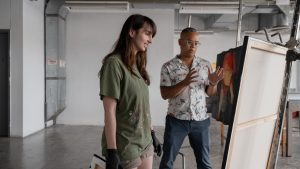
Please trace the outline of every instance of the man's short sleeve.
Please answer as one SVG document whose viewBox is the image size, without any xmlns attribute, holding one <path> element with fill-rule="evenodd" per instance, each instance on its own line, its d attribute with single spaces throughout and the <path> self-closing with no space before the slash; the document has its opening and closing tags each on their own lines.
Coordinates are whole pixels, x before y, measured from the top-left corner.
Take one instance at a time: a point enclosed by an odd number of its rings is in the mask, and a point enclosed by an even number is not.
<svg viewBox="0 0 300 169">
<path fill-rule="evenodd" d="M 167 65 L 163 65 L 161 69 L 161 73 L 160 86 L 169 86 L 173 85 L 171 84 L 171 80 L 170 73 L 167 67 L 165 66 Z"/>
<path fill-rule="evenodd" d="M 111 57 L 106 60 L 101 69 L 99 74 L 100 76 L 100 96 L 102 101 L 103 96 L 106 96 L 119 100 L 120 96 L 121 85 L 120 87 L 122 76 L 121 72 L 121 67 L 120 62 L 117 58 Z"/>
</svg>

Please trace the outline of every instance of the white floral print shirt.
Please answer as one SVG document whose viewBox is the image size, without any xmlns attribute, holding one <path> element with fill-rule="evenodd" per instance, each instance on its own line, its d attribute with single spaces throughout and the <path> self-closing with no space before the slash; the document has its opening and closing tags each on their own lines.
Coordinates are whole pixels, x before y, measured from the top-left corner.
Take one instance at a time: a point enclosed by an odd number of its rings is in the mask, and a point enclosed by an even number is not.
<svg viewBox="0 0 300 169">
<path fill-rule="evenodd" d="M 177 96 L 173 98 L 169 99 L 168 111 L 167 113 L 173 116 L 178 119 L 185 120 L 192 120 L 201 121 L 206 119 L 210 116 L 207 115 L 206 100 L 207 95 L 205 92 L 205 87 L 209 84 L 208 77 L 208 69 L 212 70 L 211 66 L 209 62 L 199 57 L 195 56 L 193 60 L 192 67 L 198 72 L 198 76 L 197 81 L 190 84 L 188 88 L 187 86 L 184 91 Z M 185 79 L 185 78 L 189 71 L 189 68 L 181 61 L 177 55 L 176 57 L 167 62 L 162 66 L 161 73 L 161 77 L 160 86 L 171 86 L 175 85 Z"/>
</svg>

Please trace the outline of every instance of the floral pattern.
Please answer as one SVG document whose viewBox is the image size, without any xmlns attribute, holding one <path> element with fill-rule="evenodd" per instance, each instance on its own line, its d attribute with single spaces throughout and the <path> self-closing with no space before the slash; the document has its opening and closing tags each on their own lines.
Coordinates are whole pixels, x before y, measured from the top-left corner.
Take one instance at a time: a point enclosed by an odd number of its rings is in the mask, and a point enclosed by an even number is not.
<svg viewBox="0 0 300 169">
<path fill-rule="evenodd" d="M 209 84 L 208 77 L 208 69 L 212 70 L 210 63 L 206 60 L 199 57 L 195 57 L 193 61 L 192 66 L 198 73 L 197 82 L 190 83 L 189 87 L 185 88 L 183 92 L 177 96 L 173 98 L 169 99 L 168 113 L 177 118 L 183 120 L 193 120 L 200 121 L 204 120 L 208 118 L 206 104 L 206 98 L 207 96 L 205 92 L 205 87 Z M 185 79 L 185 78 L 189 71 L 189 68 L 181 61 L 177 55 L 176 57 L 167 62 L 162 66 L 161 73 L 161 79 L 160 86 L 171 86 L 175 85 Z"/>
</svg>

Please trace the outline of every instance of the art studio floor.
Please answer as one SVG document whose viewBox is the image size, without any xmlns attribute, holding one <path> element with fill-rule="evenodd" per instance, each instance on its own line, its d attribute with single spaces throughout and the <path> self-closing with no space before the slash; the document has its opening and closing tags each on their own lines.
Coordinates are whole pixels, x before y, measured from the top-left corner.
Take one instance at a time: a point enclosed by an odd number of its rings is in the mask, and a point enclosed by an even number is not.
<svg viewBox="0 0 300 169">
<path fill-rule="evenodd" d="M 23 139 L 17 138 L 0 138 L 0 169 L 87 169 L 94 153 L 100 154 L 100 143 L 102 128 L 95 126 L 79 126 L 55 125 Z M 280 151 L 277 167 L 279 169 L 300 169 L 300 141 L 299 118 L 295 118 L 293 121 L 293 152 L 292 157 L 282 157 Z M 211 160 L 214 169 L 220 169 L 223 156 L 223 150 L 224 146 L 221 146 L 220 133 L 220 123 L 212 119 L 210 130 L 211 134 Z M 181 153 L 185 154 L 186 162 L 186 169 L 195 169 L 196 165 L 192 149 L 189 146 L 188 140 L 185 140 Z M 181 158 L 179 155 L 175 163 L 174 169 L 182 169 L 182 163 Z M 162 138 L 164 129 L 163 127 L 155 127 L 158 137 Z M 160 158 L 156 157 L 155 156 L 153 169 L 158 169 Z"/>
</svg>

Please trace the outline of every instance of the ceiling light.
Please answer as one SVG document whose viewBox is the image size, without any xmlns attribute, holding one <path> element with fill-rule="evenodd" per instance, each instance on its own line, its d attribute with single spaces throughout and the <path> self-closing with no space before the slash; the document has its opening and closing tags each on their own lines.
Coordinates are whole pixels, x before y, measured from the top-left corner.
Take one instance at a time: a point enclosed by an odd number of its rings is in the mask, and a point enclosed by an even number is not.
<svg viewBox="0 0 300 169">
<path fill-rule="evenodd" d="M 65 4 L 66 7 L 69 7 L 70 11 L 73 12 L 128 12 L 129 10 L 129 2 L 125 1 L 66 1 Z"/>
<path fill-rule="evenodd" d="M 239 2 L 189 2 L 183 1 L 185 2 L 180 2 L 179 13 L 188 14 L 238 14 L 239 10 Z"/>
</svg>

